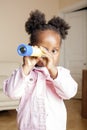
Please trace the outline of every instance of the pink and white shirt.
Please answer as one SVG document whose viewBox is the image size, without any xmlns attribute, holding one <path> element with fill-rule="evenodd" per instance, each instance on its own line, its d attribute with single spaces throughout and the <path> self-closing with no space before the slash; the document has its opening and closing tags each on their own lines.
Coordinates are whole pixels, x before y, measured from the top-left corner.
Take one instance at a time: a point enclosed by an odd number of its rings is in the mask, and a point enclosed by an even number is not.
<svg viewBox="0 0 87 130">
<path fill-rule="evenodd" d="M 32 71 L 26 77 L 23 73 L 22 68 L 19 68 L 15 70 L 9 78 L 4 83 L 3 89 L 5 94 L 14 99 L 20 98 L 19 108 L 17 109 L 18 115 L 17 113 L 18 129 L 21 130 L 66 130 L 66 125 L 67 115 L 65 106 L 63 100 L 72 98 L 76 94 L 77 90 L 77 84 L 71 76 L 70 73 L 70 71 L 62 67 L 57 67 L 58 69 L 58 76 L 57 78 L 53 80 L 50 76 L 48 70 L 44 67 L 34 67 Z"/>
</svg>

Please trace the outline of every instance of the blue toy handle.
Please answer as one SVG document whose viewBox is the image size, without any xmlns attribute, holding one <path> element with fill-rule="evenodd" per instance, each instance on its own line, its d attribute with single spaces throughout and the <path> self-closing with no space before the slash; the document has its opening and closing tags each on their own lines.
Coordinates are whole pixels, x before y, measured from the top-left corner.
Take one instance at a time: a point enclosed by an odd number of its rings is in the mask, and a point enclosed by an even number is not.
<svg viewBox="0 0 87 130">
<path fill-rule="evenodd" d="M 17 49 L 18 54 L 21 56 L 31 56 L 33 52 L 33 50 L 32 46 L 24 44 L 20 44 Z"/>
</svg>

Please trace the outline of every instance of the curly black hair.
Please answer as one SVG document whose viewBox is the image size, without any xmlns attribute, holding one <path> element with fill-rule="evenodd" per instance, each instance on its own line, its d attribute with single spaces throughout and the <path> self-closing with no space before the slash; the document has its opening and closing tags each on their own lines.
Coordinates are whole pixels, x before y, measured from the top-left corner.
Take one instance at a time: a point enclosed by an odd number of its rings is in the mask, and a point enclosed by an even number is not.
<svg viewBox="0 0 87 130">
<path fill-rule="evenodd" d="M 40 31 L 49 30 L 47 29 L 52 30 L 58 33 L 61 37 L 61 39 L 65 39 L 67 34 L 68 34 L 68 29 L 71 27 L 68 25 L 69 24 L 65 22 L 64 19 L 63 19 L 59 17 L 55 17 L 55 16 L 47 22 L 46 22 L 45 18 L 45 14 L 39 11 L 40 10 L 34 10 L 36 11 L 31 11 L 30 16 L 26 22 L 25 25 L 25 29 L 27 33 L 31 35 L 30 37 L 30 41 L 32 45 L 33 44 L 38 41 L 38 33 L 40 33 Z"/>
</svg>

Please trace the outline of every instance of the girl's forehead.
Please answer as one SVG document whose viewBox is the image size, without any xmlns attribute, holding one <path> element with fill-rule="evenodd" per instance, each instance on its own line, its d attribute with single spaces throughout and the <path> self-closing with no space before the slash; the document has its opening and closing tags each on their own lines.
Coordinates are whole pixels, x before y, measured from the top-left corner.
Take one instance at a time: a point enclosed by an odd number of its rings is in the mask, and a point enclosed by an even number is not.
<svg viewBox="0 0 87 130">
<path fill-rule="evenodd" d="M 39 33 L 39 42 L 46 44 L 47 43 L 52 44 L 57 46 L 61 45 L 60 44 L 61 39 L 59 34 L 58 33 L 51 30 L 47 30 L 45 31 L 41 31 L 43 32 Z"/>
<path fill-rule="evenodd" d="M 45 31 L 40 31 L 39 35 L 45 37 L 52 36 L 56 37 L 60 37 L 60 35 L 56 32 L 52 30 L 43 30 Z"/>
</svg>

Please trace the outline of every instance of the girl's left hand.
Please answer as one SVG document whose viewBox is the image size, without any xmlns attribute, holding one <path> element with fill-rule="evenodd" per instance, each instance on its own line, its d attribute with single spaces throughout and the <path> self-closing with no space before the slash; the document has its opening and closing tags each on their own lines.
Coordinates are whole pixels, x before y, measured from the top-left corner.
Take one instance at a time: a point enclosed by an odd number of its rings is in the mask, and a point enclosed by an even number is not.
<svg viewBox="0 0 87 130">
<path fill-rule="evenodd" d="M 50 52 L 43 47 L 40 47 L 41 51 L 42 49 L 43 55 L 40 59 L 39 57 L 39 64 L 41 64 L 42 62 L 43 66 L 46 66 L 49 72 L 51 77 L 54 79 L 57 77 L 58 73 L 58 71 L 54 61 L 54 58 L 51 52 Z"/>
</svg>

